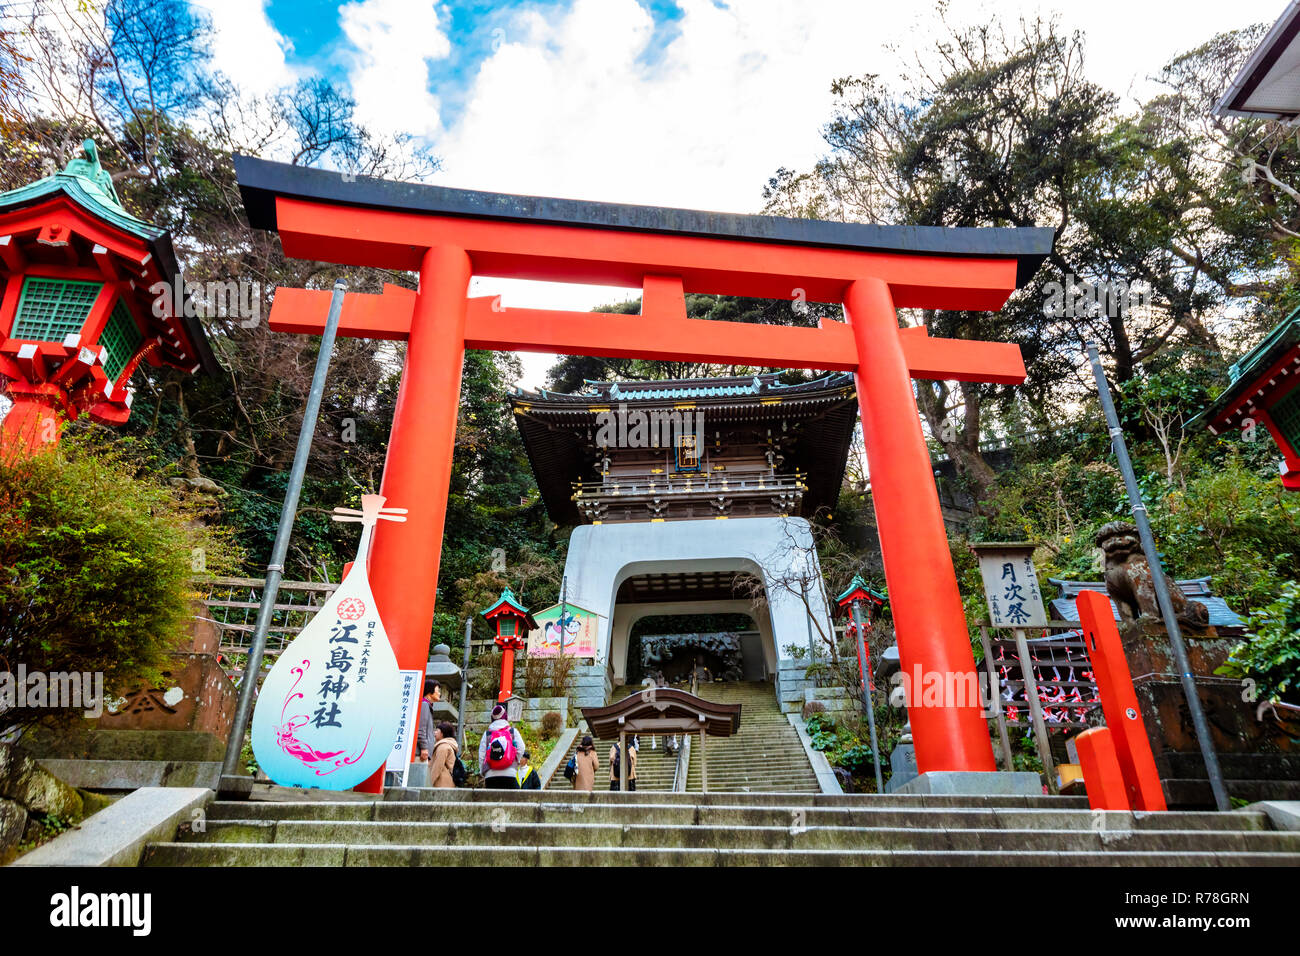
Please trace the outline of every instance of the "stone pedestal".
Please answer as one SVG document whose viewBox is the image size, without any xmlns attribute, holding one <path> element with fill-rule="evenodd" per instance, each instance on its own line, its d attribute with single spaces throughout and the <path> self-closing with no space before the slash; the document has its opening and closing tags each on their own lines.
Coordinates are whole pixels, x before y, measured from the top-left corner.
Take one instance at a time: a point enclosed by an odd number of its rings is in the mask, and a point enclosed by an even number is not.
<svg viewBox="0 0 1300 956">
<path fill-rule="evenodd" d="M 195 619 L 191 624 L 189 643 L 172 653 L 173 666 L 163 671 L 164 681 L 160 686 L 136 689 L 126 694 L 124 702 L 97 720 L 101 730 L 145 730 L 186 731 L 211 734 L 224 744 L 229 734 L 237 703 L 236 688 L 219 664 L 217 657 L 219 633 L 212 623 Z"/>
<path fill-rule="evenodd" d="M 237 690 L 217 661 L 219 633 L 211 623 L 194 619 L 188 643 L 171 653 L 172 666 L 164 671 L 162 685 L 131 690 L 113 712 L 54 731 L 38 728 L 25 735 L 23 745 L 46 769 L 77 787 L 95 790 L 124 791 L 146 786 L 218 787 L 224 750 L 237 704 Z"/>
<path fill-rule="evenodd" d="M 1220 636 L 1213 627 L 1200 631 L 1184 629 L 1183 634 L 1196 687 L 1230 795 L 1250 799 L 1293 799 L 1300 795 L 1300 746 L 1274 721 L 1257 713 L 1259 703 L 1248 700 L 1249 690 L 1240 680 L 1214 675 L 1241 638 Z M 1160 621 L 1139 621 L 1121 627 L 1121 637 L 1147 733 L 1169 805 L 1183 807 L 1213 804 L 1199 747 L 1167 633 Z"/>
<path fill-rule="evenodd" d="M 892 751 L 889 759 L 891 775 L 885 786 L 886 792 L 899 792 L 904 785 L 917 778 L 919 774 L 909 722 L 905 727 L 899 742 Z"/>
<path fill-rule="evenodd" d="M 937 795 L 991 795 L 1042 796 L 1044 792 L 1039 775 L 1031 772 L 993 772 L 936 771 L 921 774 L 891 791 L 895 793 Z"/>
</svg>

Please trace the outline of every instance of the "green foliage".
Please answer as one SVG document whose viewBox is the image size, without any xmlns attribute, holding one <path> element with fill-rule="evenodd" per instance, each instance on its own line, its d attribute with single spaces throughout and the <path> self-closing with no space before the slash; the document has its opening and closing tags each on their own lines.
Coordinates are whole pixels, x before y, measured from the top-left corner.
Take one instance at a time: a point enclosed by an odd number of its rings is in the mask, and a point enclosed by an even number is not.
<svg viewBox="0 0 1300 956">
<path fill-rule="evenodd" d="M 116 692 L 159 679 L 166 653 L 185 636 L 195 597 L 191 582 L 198 564 L 215 573 L 230 564 L 233 553 L 224 535 L 202 526 L 194 510 L 153 479 L 134 477 L 132 466 L 107 451 L 96 454 L 91 442 L 69 433 L 58 450 L 0 464 L 0 616 L 0 667 L 12 670 L 21 662 L 32 672 L 102 672 L 106 691 Z M 6 713 L 4 721 L 23 723 L 41 718 L 42 711 Z"/>
<path fill-rule="evenodd" d="M 1216 673 L 1236 678 L 1254 680 L 1256 697 L 1263 700 L 1275 699 L 1300 706 L 1300 584 L 1294 581 L 1285 581 L 1277 598 L 1250 619 L 1251 633 L 1245 641 L 1234 648 L 1228 660 Z"/>
<path fill-rule="evenodd" d="M 814 713 L 804 721 L 811 745 L 816 750 L 824 753 L 831 765 L 848 771 L 854 778 L 861 778 L 864 784 L 867 777 L 874 779 L 873 753 L 869 745 L 865 722 L 859 721 L 855 722 L 861 726 L 851 727 L 827 713 Z"/>
</svg>

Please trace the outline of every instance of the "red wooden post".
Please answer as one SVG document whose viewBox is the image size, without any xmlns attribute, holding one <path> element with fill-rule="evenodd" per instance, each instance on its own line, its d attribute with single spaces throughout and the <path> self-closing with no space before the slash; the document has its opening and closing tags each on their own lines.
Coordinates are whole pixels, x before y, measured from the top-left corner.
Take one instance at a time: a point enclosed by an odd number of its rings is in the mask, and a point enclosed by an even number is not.
<svg viewBox="0 0 1300 956">
<path fill-rule="evenodd" d="M 420 291 L 415 300 L 405 360 L 385 464 L 381 492 L 392 504 L 409 508 L 406 523 L 381 522 L 375 533 L 369 564 L 371 585 L 400 669 L 425 671 L 429 652 L 458 409 L 464 349 L 465 298 L 471 274 L 470 259 L 462 249 L 440 246 L 426 250 L 420 267 Z M 382 792 L 382 768 L 356 790 Z"/>
<path fill-rule="evenodd" d="M 1107 726 L 1111 729 L 1115 749 L 1132 807 L 1147 811 L 1164 811 L 1167 807 L 1119 633 L 1115 624 L 1110 599 L 1099 591 L 1083 591 L 1076 600 L 1092 666 L 1097 682 Z"/>
<path fill-rule="evenodd" d="M 1110 728 L 1106 727 L 1096 727 L 1076 735 L 1073 740 L 1083 773 L 1090 808 L 1094 810 L 1131 810 L 1128 792 Z"/>
<path fill-rule="evenodd" d="M 919 771 L 996 771 L 989 733 L 976 692 L 974 700 L 944 700 L 940 706 L 922 706 L 921 688 L 916 686 L 915 675 L 936 676 L 947 690 L 978 686 L 975 664 L 936 489 L 930 455 L 923 436 L 890 288 L 881 278 L 864 278 L 850 283 L 843 302 L 854 332 L 859 362 L 856 378 L 866 452 L 872 479 L 872 493 L 904 678 L 911 681 L 909 708 Z"/>
</svg>

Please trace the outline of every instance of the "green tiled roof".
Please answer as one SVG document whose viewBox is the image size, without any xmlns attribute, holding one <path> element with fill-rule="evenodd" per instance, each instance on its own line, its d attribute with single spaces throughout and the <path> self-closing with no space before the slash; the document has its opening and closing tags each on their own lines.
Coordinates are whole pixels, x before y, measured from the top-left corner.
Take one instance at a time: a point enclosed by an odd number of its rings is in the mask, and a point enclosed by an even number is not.
<svg viewBox="0 0 1300 956">
<path fill-rule="evenodd" d="M 1300 341 L 1300 308 L 1297 308 L 1265 336 L 1263 340 L 1229 368 L 1229 385 L 1212 404 L 1187 423 L 1189 428 L 1203 427 L 1211 422 L 1223 410 L 1236 402 L 1251 386 L 1257 377 L 1264 374 L 1290 349 Z"/>
<path fill-rule="evenodd" d="M 860 575 L 855 575 L 849 585 L 836 599 L 836 603 L 838 604 L 846 600 L 855 590 L 861 590 L 873 598 L 883 603 L 887 600 L 884 595 L 877 592 L 868 586 Z"/>
<path fill-rule="evenodd" d="M 487 616 L 503 605 L 503 604 L 515 610 L 524 616 L 529 616 L 529 611 L 517 601 L 511 589 L 507 587 L 495 603 L 485 610 L 479 613 L 483 616 Z"/>
<path fill-rule="evenodd" d="M 75 158 L 68 163 L 64 170 L 16 189 L 0 194 L 0 209 L 31 204 L 45 197 L 63 193 L 89 212 L 121 230 L 146 240 L 154 240 L 164 235 L 165 230 L 136 218 L 128 213 L 121 205 L 109 175 L 100 165 L 94 141 L 88 139 L 82 144 L 88 158 Z"/>
</svg>

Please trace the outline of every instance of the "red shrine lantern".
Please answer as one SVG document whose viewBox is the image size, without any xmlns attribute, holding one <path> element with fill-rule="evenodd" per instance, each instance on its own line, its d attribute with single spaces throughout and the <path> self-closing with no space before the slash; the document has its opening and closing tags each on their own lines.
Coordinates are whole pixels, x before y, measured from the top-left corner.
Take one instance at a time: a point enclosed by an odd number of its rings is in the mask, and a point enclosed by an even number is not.
<svg viewBox="0 0 1300 956">
<path fill-rule="evenodd" d="M 178 268 L 168 232 L 135 218 L 121 206 L 108 173 L 101 168 L 93 140 L 84 141 L 85 159 L 72 159 L 63 171 L 0 195 L 0 381 L 14 405 L 0 424 L 0 457 L 29 456 L 42 446 L 57 442 L 62 423 L 86 413 L 104 424 L 122 424 L 129 418 L 132 395 L 128 382 L 141 361 L 191 372 L 217 367 L 199 323 L 173 294 L 157 294 L 157 289 L 177 287 Z"/>
<path fill-rule="evenodd" d="M 836 598 L 836 602 L 841 615 L 849 615 L 847 634 L 856 637 L 857 625 L 852 613 L 855 602 L 861 610 L 863 631 L 870 627 L 874 610 L 883 606 L 886 602 L 885 596 L 869 588 L 860 575 L 855 575 L 848 588 Z M 859 670 L 860 681 L 865 684 L 871 672 L 869 655 L 865 650 L 865 633 L 858 642 Z"/>
<path fill-rule="evenodd" d="M 516 651 L 524 648 L 529 630 L 537 629 L 537 624 L 527 608 L 518 603 L 510 589 L 506 588 L 495 603 L 481 614 L 495 629 L 495 641 L 502 650 L 503 657 L 498 702 L 503 702 L 513 695 L 514 656 Z"/>
</svg>

